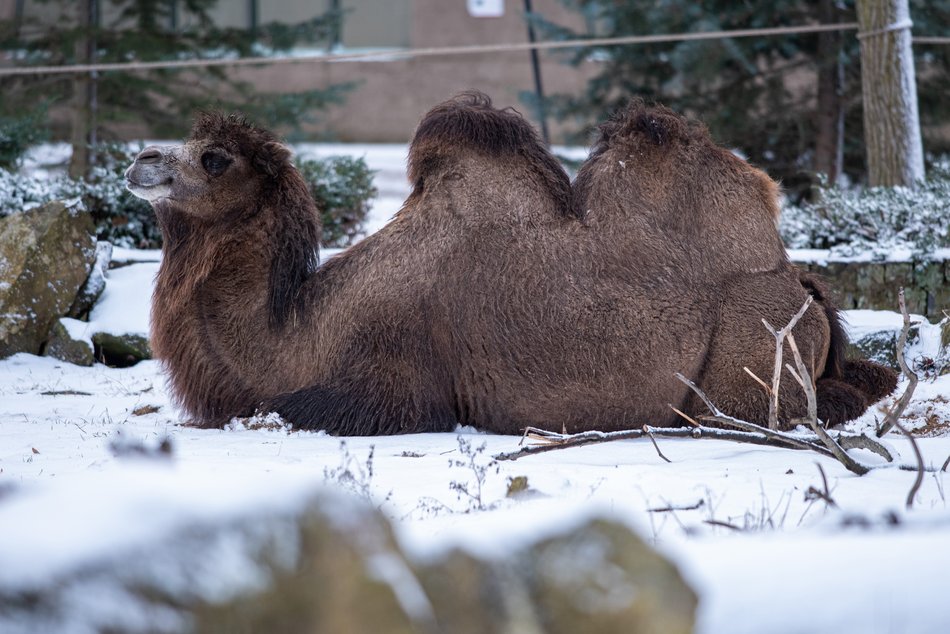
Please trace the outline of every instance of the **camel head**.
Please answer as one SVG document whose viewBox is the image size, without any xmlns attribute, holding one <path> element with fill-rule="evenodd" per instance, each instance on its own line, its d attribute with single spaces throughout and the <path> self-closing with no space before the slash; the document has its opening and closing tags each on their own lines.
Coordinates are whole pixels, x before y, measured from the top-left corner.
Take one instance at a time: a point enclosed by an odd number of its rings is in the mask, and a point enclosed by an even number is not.
<svg viewBox="0 0 950 634">
<path fill-rule="evenodd" d="M 200 116 L 195 123 L 190 138 L 181 146 L 150 146 L 140 152 L 125 173 L 128 188 L 131 193 L 150 202 L 160 215 L 165 208 L 172 208 L 194 218 L 212 221 L 259 200 L 282 175 L 293 170 L 290 160 L 290 151 L 269 132 L 252 126 L 241 117 L 216 113 L 207 113 Z"/>
</svg>

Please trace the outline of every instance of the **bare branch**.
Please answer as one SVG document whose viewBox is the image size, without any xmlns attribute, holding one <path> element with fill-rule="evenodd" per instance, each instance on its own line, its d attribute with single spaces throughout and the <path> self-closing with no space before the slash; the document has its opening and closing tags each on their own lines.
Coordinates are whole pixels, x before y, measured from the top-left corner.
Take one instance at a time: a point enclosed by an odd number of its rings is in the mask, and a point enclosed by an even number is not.
<svg viewBox="0 0 950 634">
<path fill-rule="evenodd" d="M 817 398 L 814 383 L 803 361 L 793 335 L 789 334 L 787 338 L 801 379 L 801 383 L 806 395 L 807 405 L 807 421 L 816 435 L 820 438 L 831 453 L 850 471 L 859 475 L 863 475 L 869 471 L 869 467 L 857 462 L 828 434 L 823 425 L 817 418 Z"/>
<path fill-rule="evenodd" d="M 776 344 L 775 358 L 770 396 L 768 422 L 769 429 L 778 430 L 779 388 L 782 368 L 783 346 L 785 338 L 805 313 L 813 301 L 813 297 L 809 295 L 805 302 L 793 318 L 781 330 L 777 330 L 763 318 L 762 321 L 768 331 L 774 336 Z"/>
<path fill-rule="evenodd" d="M 659 448 L 651 429 L 648 425 L 643 425 L 642 430 L 650 439 L 659 457 L 668 463 L 673 462 L 665 456 Z"/>
<path fill-rule="evenodd" d="M 941 471 L 946 472 L 948 468 L 949 465 L 950 467 L 950 455 L 948 455 L 948 457 L 941 467 Z"/>
<path fill-rule="evenodd" d="M 903 320 L 903 326 L 897 343 L 896 352 L 897 360 L 902 371 L 908 379 L 908 385 L 901 397 L 895 405 L 887 414 L 881 426 L 877 431 L 877 437 L 882 437 L 891 430 L 905 410 L 910 401 L 918 383 L 918 376 L 908 366 L 905 359 L 904 351 L 910 326 L 910 319 L 906 308 L 904 288 L 899 289 L 899 305 Z"/>
<path fill-rule="evenodd" d="M 866 449 L 880 456 L 889 462 L 893 462 L 894 458 L 890 451 L 882 444 L 864 434 L 860 434 L 852 436 L 839 433 L 833 436 L 838 443 L 844 450 L 855 449 Z"/>
<path fill-rule="evenodd" d="M 702 420 L 710 420 L 748 432 L 761 434 L 781 445 L 801 449 L 816 451 L 830 455 L 824 451 L 824 447 L 806 442 L 796 437 L 735 418 L 727 415 L 717 408 L 703 391 L 692 381 L 680 373 L 675 373 L 674 376 L 693 390 L 703 401 L 712 412 L 712 416 L 704 416 Z"/>
</svg>

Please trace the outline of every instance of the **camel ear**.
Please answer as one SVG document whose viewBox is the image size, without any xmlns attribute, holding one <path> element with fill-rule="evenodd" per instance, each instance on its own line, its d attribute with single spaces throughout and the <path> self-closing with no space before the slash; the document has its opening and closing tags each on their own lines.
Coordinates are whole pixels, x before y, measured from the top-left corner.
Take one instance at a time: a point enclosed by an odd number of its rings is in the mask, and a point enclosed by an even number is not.
<svg viewBox="0 0 950 634">
<path fill-rule="evenodd" d="M 290 149 L 281 143 L 274 141 L 268 141 L 262 145 L 255 155 L 254 164 L 258 170 L 271 177 L 276 177 L 288 164 L 292 153 Z"/>
</svg>

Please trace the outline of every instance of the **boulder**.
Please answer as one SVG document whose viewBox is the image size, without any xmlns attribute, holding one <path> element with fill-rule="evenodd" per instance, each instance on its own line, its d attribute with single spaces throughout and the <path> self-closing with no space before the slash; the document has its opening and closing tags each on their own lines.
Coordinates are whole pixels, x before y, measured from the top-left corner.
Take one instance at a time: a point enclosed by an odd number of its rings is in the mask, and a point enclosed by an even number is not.
<svg viewBox="0 0 950 634">
<path fill-rule="evenodd" d="M 95 359 L 92 339 L 88 335 L 89 323 L 65 317 L 58 320 L 51 329 L 44 353 L 46 355 L 67 362 L 82 366 L 92 366 Z"/>
<path fill-rule="evenodd" d="M 71 307 L 78 291 L 86 281 L 95 259 L 94 230 L 91 218 L 78 201 L 70 203 L 56 201 L 23 213 L 13 214 L 0 220 L 0 358 L 19 352 L 40 353 L 52 327 Z"/>
<path fill-rule="evenodd" d="M 115 367 L 127 367 L 135 364 L 142 360 L 151 358 L 151 352 L 148 338 L 144 335 L 132 333 L 117 334 L 102 332 L 97 332 L 92 335 L 92 340 L 95 345 L 96 358 L 103 360 L 106 364 Z"/>
<path fill-rule="evenodd" d="M 74 301 L 67 314 L 68 317 L 83 320 L 87 320 L 90 312 L 102 294 L 106 284 L 106 273 L 110 267 L 113 249 L 113 245 L 106 241 L 98 241 L 96 245 L 95 260 L 91 271 L 85 283 L 79 290 Z"/>
</svg>

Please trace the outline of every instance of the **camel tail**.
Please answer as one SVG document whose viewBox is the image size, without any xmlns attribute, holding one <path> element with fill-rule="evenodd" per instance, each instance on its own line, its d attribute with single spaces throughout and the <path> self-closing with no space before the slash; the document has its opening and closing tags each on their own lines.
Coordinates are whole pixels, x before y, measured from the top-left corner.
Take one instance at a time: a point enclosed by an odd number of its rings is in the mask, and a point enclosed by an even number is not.
<svg viewBox="0 0 950 634">
<path fill-rule="evenodd" d="M 827 286 L 819 276 L 810 273 L 799 272 L 800 282 L 807 292 L 813 297 L 815 302 L 823 309 L 830 328 L 830 343 L 823 374 L 818 378 L 838 379 L 842 378 L 846 362 L 846 354 L 848 342 L 848 338 L 841 320 L 840 312 L 833 300 Z"/>
<path fill-rule="evenodd" d="M 821 418 L 831 425 L 842 423 L 861 415 L 868 407 L 893 391 L 897 384 L 897 373 L 888 367 L 866 359 L 847 359 L 848 338 L 843 326 L 840 313 L 831 296 L 827 286 L 819 276 L 802 272 L 800 276 L 801 284 L 824 310 L 830 329 L 830 345 L 824 371 L 817 382 L 819 413 Z"/>
</svg>

